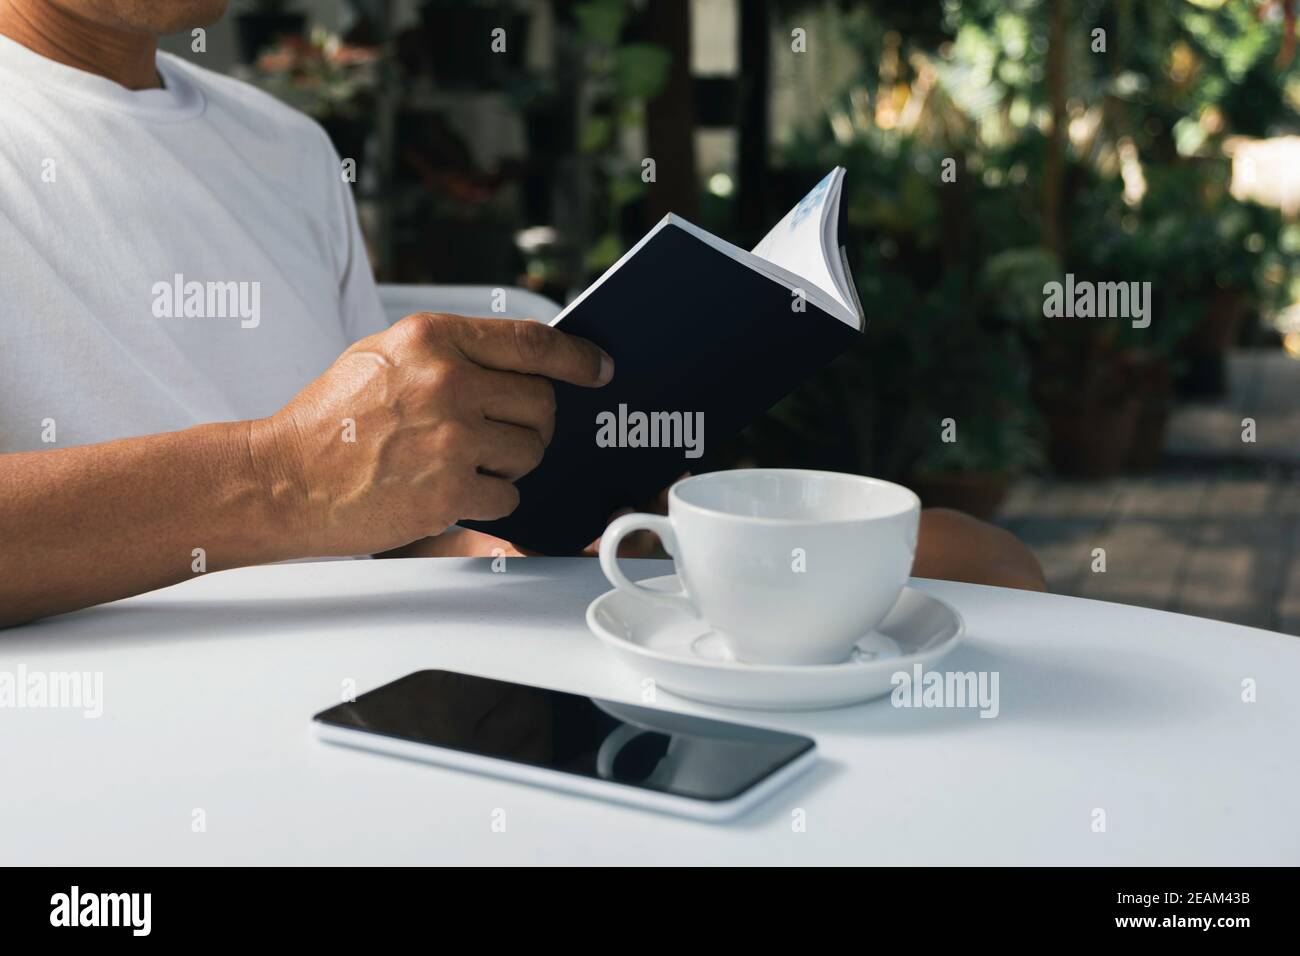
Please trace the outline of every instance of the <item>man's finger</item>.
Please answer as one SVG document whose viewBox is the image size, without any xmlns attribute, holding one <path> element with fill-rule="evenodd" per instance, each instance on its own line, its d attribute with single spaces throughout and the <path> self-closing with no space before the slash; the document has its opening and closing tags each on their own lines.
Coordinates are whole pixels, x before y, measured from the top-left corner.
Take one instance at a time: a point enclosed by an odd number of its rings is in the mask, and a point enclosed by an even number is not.
<svg viewBox="0 0 1300 956">
<path fill-rule="evenodd" d="M 512 483 L 502 478 L 480 474 L 473 478 L 471 500 L 461 519 L 486 521 L 499 519 L 513 512 L 519 503 L 519 493 Z"/>
<path fill-rule="evenodd" d="M 481 427 L 485 440 L 478 465 L 481 472 L 514 481 L 533 470 L 542 460 L 545 446 L 539 433 L 531 428 L 495 421 L 485 421 Z"/>
<path fill-rule="evenodd" d="M 581 386 L 596 387 L 606 384 L 613 376 L 613 361 L 605 352 L 589 341 L 538 322 L 522 320 L 479 319 L 459 324 L 457 345 L 465 356 L 481 366 L 499 370 L 535 374 Z"/>
<path fill-rule="evenodd" d="M 551 381 L 541 376 L 489 370 L 481 373 L 483 382 L 482 413 L 490 420 L 532 428 L 540 434 L 544 444 L 549 445 L 554 432 L 555 418 L 555 394 Z"/>
</svg>

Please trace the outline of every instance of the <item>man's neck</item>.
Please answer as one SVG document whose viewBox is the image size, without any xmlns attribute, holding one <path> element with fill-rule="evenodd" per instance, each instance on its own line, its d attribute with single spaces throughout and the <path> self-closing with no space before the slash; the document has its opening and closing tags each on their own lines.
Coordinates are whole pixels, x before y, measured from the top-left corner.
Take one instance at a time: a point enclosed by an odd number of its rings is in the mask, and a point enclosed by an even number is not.
<svg viewBox="0 0 1300 956">
<path fill-rule="evenodd" d="M 109 79 L 131 90 L 159 88 L 162 84 L 155 65 L 156 37 L 148 34 L 115 29 L 77 16 L 46 0 L 0 0 L 0 33 L 48 59 Z"/>
</svg>

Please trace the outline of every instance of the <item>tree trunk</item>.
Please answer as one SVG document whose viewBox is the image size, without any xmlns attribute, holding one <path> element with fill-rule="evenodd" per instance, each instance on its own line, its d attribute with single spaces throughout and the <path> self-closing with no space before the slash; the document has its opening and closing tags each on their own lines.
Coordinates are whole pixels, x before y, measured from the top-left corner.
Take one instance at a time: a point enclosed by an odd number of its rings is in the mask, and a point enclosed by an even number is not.
<svg viewBox="0 0 1300 956">
<path fill-rule="evenodd" d="M 647 12 L 646 39 L 666 49 L 672 55 L 666 86 L 646 106 L 646 131 L 648 156 L 655 160 L 656 182 L 647 190 L 645 207 L 648 227 L 659 221 L 666 213 L 673 212 L 692 220 L 697 219 L 699 198 L 694 146 L 695 111 L 693 82 L 690 71 L 691 30 L 690 25 L 690 3 L 649 3 Z"/>
<path fill-rule="evenodd" d="M 1052 118 L 1044 167 L 1043 190 L 1042 240 L 1044 245 L 1055 254 L 1060 262 L 1064 263 L 1064 240 L 1062 218 L 1062 205 L 1068 125 L 1066 102 L 1067 74 L 1066 70 L 1067 48 L 1068 0 L 1052 0 L 1051 18 L 1049 28 L 1046 77 Z"/>
<path fill-rule="evenodd" d="M 768 173 L 767 166 L 770 136 L 769 125 L 770 51 L 771 11 L 767 2 L 739 4 L 740 74 L 737 79 L 740 89 L 740 101 L 737 160 L 737 213 L 740 232 L 747 239 L 760 237 L 770 227 L 766 185 Z"/>
</svg>

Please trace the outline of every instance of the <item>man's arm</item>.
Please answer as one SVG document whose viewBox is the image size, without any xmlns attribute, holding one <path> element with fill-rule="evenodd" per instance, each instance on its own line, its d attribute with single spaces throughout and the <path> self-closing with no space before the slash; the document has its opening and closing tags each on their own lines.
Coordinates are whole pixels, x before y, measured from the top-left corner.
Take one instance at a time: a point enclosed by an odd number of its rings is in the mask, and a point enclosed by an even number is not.
<svg viewBox="0 0 1300 956">
<path fill-rule="evenodd" d="M 1039 591 L 1047 590 L 1041 567 L 1030 549 L 1009 532 L 955 510 L 934 508 L 922 510 L 917 550 L 912 571 L 914 576 Z"/>
<path fill-rule="evenodd" d="M 924 509 L 921 514 L 917 549 L 912 572 L 915 576 L 1030 590 L 1045 591 L 1046 586 L 1042 571 L 1033 553 L 1011 533 L 953 509 Z M 508 541 L 467 529 L 452 529 L 442 535 L 420 541 L 386 555 L 391 557 L 494 556 L 525 557 Z M 642 532 L 625 541 L 619 552 L 621 557 L 665 557 L 652 533 Z M 584 553 L 594 555 L 598 546 L 594 545 Z M 667 513 L 663 503 L 653 511 Z"/>
<path fill-rule="evenodd" d="M 66 449 L 0 455 L 0 541 L 0 627 L 176 583 L 204 569 L 211 571 L 295 557 L 293 540 L 284 515 L 258 476 L 252 459 L 250 422 L 235 422 Z"/>
<path fill-rule="evenodd" d="M 491 520 L 509 514 L 519 503 L 513 482 L 537 466 L 555 429 L 552 378 L 590 387 L 602 385 L 613 375 L 612 362 L 595 345 L 539 323 L 508 322 L 421 313 L 354 344 L 325 372 L 272 417 L 65 449 L 0 455 L 0 627 L 173 584 L 192 575 L 199 547 L 208 571 L 297 557 L 377 553 L 440 532 L 461 519 Z"/>
</svg>

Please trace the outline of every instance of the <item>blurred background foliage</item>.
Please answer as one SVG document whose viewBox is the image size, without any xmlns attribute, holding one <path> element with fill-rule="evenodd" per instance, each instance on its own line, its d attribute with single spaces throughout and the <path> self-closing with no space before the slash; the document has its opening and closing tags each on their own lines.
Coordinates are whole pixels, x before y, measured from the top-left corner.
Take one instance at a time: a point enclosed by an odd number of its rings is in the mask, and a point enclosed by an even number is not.
<svg viewBox="0 0 1300 956">
<path fill-rule="evenodd" d="M 246 75 L 319 117 L 343 154 L 364 158 L 358 194 L 381 281 L 522 283 L 562 301 L 578 293 L 669 210 L 746 247 L 754 244 L 832 165 L 847 166 L 845 219 L 840 225 L 869 323 L 861 344 L 708 461 L 714 468 L 752 462 L 859 471 L 911 482 L 929 502 L 991 514 L 1011 480 L 1029 469 L 1099 477 L 1157 467 L 1173 403 L 1223 392 L 1225 352 L 1238 344 L 1281 345 L 1300 357 L 1296 256 L 1300 249 L 1300 150 L 1294 0 L 506 0 L 351 0 L 337 38 L 308 30 L 322 0 L 249 4 L 238 20 Z M 1044 286 L 1069 275 L 1082 282 L 1150 282 L 1152 322 L 1044 317 Z M 486 37 L 498 28 L 503 48 L 490 52 Z M 957 442 L 942 441 L 946 422 L 955 423 Z"/>
<path fill-rule="evenodd" d="M 1223 352 L 1241 340 L 1265 342 L 1296 296 L 1296 227 L 1277 210 L 1232 195 L 1233 149 L 1245 138 L 1277 137 L 1295 131 L 1297 95 L 1290 10 L 1282 3 L 1103 0 L 952 0 L 934 5 L 884 0 L 869 4 L 782 3 L 787 23 L 818 13 L 857 54 L 855 71 L 773 160 L 787 182 L 808 182 L 832 164 L 848 167 L 848 222 L 842 227 L 870 324 L 861 346 L 751 429 L 738 453 L 754 462 L 801 461 L 909 480 L 933 501 L 990 513 L 1013 475 L 1049 463 L 1067 476 L 1102 476 L 1158 464 L 1168 412 L 1177 395 L 1204 396 L 1221 391 Z M 1122 320 L 1044 318 L 1044 286 L 1068 273 L 1078 280 L 1152 283 L 1151 325 L 1141 330 Z M 943 421 L 956 421 L 958 442 L 940 441 Z"/>
</svg>

